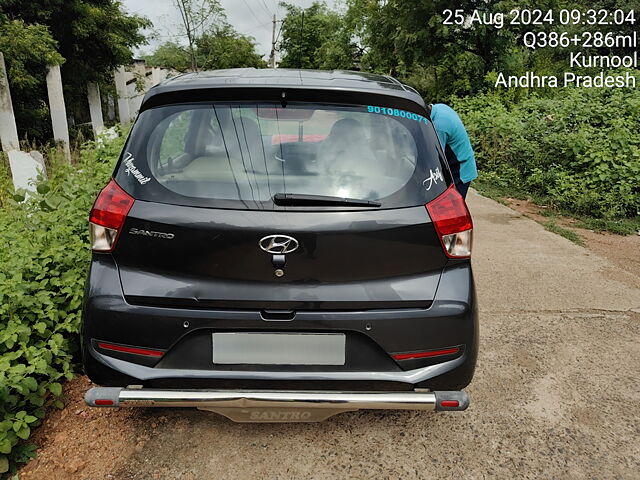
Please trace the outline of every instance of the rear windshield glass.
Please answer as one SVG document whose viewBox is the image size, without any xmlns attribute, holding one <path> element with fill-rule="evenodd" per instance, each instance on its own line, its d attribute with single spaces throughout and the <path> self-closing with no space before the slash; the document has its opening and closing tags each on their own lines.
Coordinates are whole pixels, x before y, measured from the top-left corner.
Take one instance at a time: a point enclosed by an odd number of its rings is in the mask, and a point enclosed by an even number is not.
<svg viewBox="0 0 640 480">
<path fill-rule="evenodd" d="M 159 202 L 227 208 L 266 209 L 283 209 L 273 201 L 276 194 L 297 194 L 345 198 L 372 201 L 380 204 L 380 208 L 393 208 L 423 204 L 444 191 L 446 174 L 443 169 L 435 132 L 429 121 L 416 113 L 372 105 L 350 106 L 303 104 L 274 105 L 270 104 L 217 104 L 207 104 L 163 106 L 144 111 L 139 117 L 124 150 L 116 178 L 119 183 L 137 198 Z"/>
</svg>

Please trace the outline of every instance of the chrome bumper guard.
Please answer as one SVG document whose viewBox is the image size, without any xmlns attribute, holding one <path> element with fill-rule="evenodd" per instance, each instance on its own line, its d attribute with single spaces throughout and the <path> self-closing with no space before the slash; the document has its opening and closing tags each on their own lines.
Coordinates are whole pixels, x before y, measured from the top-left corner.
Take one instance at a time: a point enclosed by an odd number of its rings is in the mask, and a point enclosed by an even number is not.
<svg viewBox="0 0 640 480">
<path fill-rule="evenodd" d="M 469 406 L 469 396 L 463 391 L 421 391 L 377 392 L 309 391 L 231 390 L 167 390 L 134 388 L 95 387 L 86 392 L 85 399 L 87 405 L 95 407 L 193 407 L 218 413 L 238 422 L 274 422 L 319 421 L 338 413 L 365 409 L 435 410 L 439 411 L 464 410 Z"/>
</svg>

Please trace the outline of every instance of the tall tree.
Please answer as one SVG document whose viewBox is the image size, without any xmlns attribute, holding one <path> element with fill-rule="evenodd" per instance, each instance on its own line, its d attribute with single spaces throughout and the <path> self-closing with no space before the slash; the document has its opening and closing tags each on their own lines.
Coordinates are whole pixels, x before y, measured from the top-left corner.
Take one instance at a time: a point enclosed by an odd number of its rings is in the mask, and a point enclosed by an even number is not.
<svg viewBox="0 0 640 480">
<path fill-rule="evenodd" d="M 220 4 L 219 0 L 174 0 L 176 7 L 179 11 L 182 23 L 182 33 L 186 38 L 188 43 L 188 47 L 191 63 L 191 69 L 194 71 L 198 70 L 198 61 L 196 53 L 196 41 L 205 33 L 226 22 L 226 18 L 224 10 Z"/>
<path fill-rule="evenodd" d="M 119 65 L 131 63 L 132 57 L 132 49 L 144 43 L 143 28 L 150 26 L 150 22 L 143 17 L 127 14 L 118 0 L 50 0 L 44 1 L 22 0 L 3 0 L 0 4 L 0 23 L 5 24 L 14 20 L 22 21 L 26 25 L 41 26 L 47 29 L 56 44 L 57 51 L 64 59 L 62 66 L 62 76 L 68 112 L 86 112 L 86 84 L 90 82 L 110 80 L 113 69 Z M 31 85 L 28 95 L 40 102 L 41 117 L 46 116 L 46 104 L 39 99 L 46 99 L 46 88 L 43 75 L 38 74 L 39 81 Z M 18 125 L 20 132 L 30 130 L 31 122 L 23 116 Z M 41 131 L 37 139 L 44 140 L 49 132 Z M 17 103 L 28 100 L 25 93 L 18 97 Z M 17 58 L 7 55 L 8 62 L 14 62 Z M 17 111 L 17 116 L 21 119 L 21 113 Z M 15 40 L 9 36 L 8 42 Z"/>
<path fill-rule="evenodd" d="M 51 129 L 50 122 L 43 98 L 33 94 L 40 89 L 49 65 L 60 65 L 65 61 L 57 50 L 58 45 L 51 35 L 47 27 L 43 25 L 29 25 L 20 20 L 5 21 L 0 23 L 0 51 L 4 53 L 7 72 L 11 89 L 12 101 L 17 123 L 20 127 L 20 134 L 33 138 L 47 132 Z"/>
<path fill-rule="evenodd" d="M 256 52 L 256 47 L 255 40 L 251 37 L 239 34 L 230 25 L 226 24 L 204 34 L 196 40 L 198 61 L 202 68 L 210 70 L 215 69 L 221 69 L 245 67 L 249 67 L 264 68 L 266 64 L 261 55 Z"/>
<path fill-rule="evenodd" d="M 189 48 L 172 41 L 168 41 L 160 45 L 154 50 L 152 54 L 143 56 L 147 64 L 153 66 L 168 68 L 182 72 L 186 72 L 192 70 L 192 58 Z"/>
<path fill-rule="evenodd" d="M 482 15 L 489 15 L 501 10 L 504 2 L 493 0 L 390 0 L 382 2 L 378 0 L 348 0 L 347 20 L 352 25 L 366 52 L 363 58 L 363 68 L 406 78 L 412 78 L 421 90 L 428 90 L 430 98 L 441 98 L 446 94 L 456 93 L 464 94 L 479 90 L 485 83 L 485 75 L 501 66 L 514 42 L 512 33 L 507 29 L 499 30 L 490 25 L 467 24 L 459 25 L 447 25 L 443 23 L 445 10 L 461 10 L 466 18 L 475 11 Z"/>
<path fill-rule="evenodd" d="M 183 72 L 192 70 L 192 51 L 199 70 L 206 70 L 249 67 L 264 68 L 266 64 L 261 55 L 256 52 L 255 40 L 251 37 L 239 34 L 228 24 L 216 27 L 194 39 L 193 51 L 188 47 L 180 45 L 174 42 L 168 42 L 161 45 L 152 54 L 145 57 L 149 65 L 171 68 Z"/>
<path fill-rule="evenodd" d="M 68 83 L 85 85 L 87 81 L 96 81 L 104 79 L 110 75 L 113 68 L 126 63 L 130 63 L 132 58 L 132 49 L 144 43 L 145 39 L 142 29 L 151 25 L 148 20 L 140 16 L 127 14 L 118 0 L 48 0 L 44 2 L 35 2 L 31 0 L 4 0 L 0 10 L 10 19 L 20 19 L 29 24 L 38 24 L 47 26 L 52 36 L 58 43 L 58 52 L 66 59 L 63 69 L 63 75 Z"/>
<path fill-rule="evenodd" d="M 325 3 L 316 1 L 306 9 L 284 2 L 280 4 L 287 10 L 282 27 L 282 34 L 281 49 L 285 52 L 280 65 L 284 67 L 295 68 L 356 68 L 359 56 L 357 45 L 351 40 L 351 32 L 347 30 L 343 18 L 339 13 L 329 9 Z"/>
</svg>

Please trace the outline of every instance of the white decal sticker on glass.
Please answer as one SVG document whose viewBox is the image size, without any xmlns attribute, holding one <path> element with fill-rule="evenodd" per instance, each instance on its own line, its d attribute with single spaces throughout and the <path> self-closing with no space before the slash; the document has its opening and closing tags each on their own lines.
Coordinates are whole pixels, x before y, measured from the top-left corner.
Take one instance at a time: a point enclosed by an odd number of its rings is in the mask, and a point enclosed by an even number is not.
<svg viewBox="0 0 640 480">
<path fill-rule="evenodd" d="M 438 183 L 438 179 L 440 181 L 444 181 L 444 178 L 442 173 L 441 173 L 439 168 L 434 169 L 436 170 L 430 170 L 430 176 L 423 181 L 423 186 L 425 186 L 426 190 L 429 191 L 433 185 Z"/>
<path fill-rule="evenodd" d="M 130 152 L 126 152 L 125 157 L 123 161 L 126 167 L 125 171 L 127 175 L 132 174 L 141 185 L 145 184 L 151 180 L 149 177 L 145 177 L 137 168 L 134 164 L 134 157 Z"/>
</svg>

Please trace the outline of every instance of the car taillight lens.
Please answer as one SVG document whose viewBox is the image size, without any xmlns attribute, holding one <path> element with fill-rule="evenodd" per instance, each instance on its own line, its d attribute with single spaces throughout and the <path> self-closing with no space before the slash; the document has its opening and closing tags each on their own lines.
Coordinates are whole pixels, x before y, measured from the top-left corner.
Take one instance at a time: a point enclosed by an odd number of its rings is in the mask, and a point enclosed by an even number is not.
<svg viewBox="0 0 640 480">
<path fill-rule="evenodd" d="M 90 214 L 90 237 L 92 249 L 99 252 L 111 252 L 115 246 L 119 233 L 135 200 L 129 195 L 112 179 L 100 192 L 94 204 Z"/>
<path fill-rule="evenodd" d="M 471 256 L 472 242 L 472 233 L 473 223 L 465 201 L 452 184 L 447 190 L 435 199 L 426 205 L 429 214 L 442 243 L 446 256 L 453 258 L 467 258 Z"/>
</svg>

